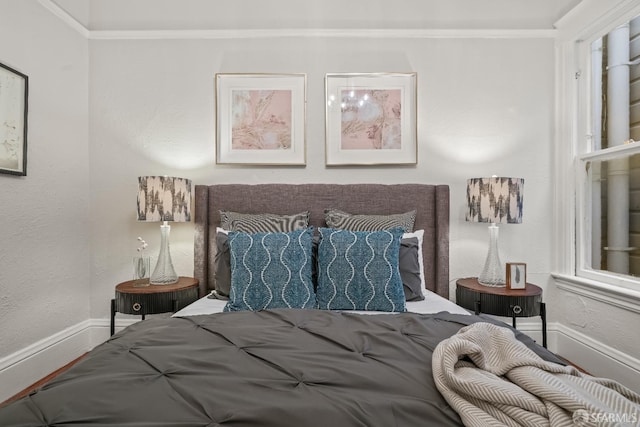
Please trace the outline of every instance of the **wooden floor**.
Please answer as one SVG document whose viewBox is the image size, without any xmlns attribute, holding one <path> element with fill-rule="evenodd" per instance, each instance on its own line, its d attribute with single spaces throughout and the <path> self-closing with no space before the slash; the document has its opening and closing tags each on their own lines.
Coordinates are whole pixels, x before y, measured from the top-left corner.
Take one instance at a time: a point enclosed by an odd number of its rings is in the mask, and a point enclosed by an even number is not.
<svg viewBox="0 0 640 427">
<path fill-rule="evenodd" d="M 67 370 L 83 358 L 85 357 L 86 353 L 81 356 L 55 371 L 18 393 L 7 400 L 1 403 L 0 402 L 0 407 L 26 396 L 33 391 L 41 387 L 54 378 L 58 375 L 62 373 Z"/>
<path fill-rule="evenodd" d="M 577 370 L 585 374 L 590 375 L 591 375 L 590 373 L 579 366 L 564 358 L 556 354 L 557 357 L 563 361 L 568 365 L 574 366 Z"/>
</svg>

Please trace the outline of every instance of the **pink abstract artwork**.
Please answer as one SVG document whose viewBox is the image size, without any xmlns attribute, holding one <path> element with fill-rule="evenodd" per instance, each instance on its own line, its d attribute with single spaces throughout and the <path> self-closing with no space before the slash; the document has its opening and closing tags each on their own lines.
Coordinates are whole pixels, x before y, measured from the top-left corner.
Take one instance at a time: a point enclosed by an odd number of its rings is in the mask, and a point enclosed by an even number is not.
<svg viewBox="0 0 640 427">
<path fill-rule="evenodd" d="M 358 149 L 387 149 L 394 150 L 401 149 L 401 98 L 402 94 L 400 89 L 391 89 L 387 90 L 341 90 L 341 149 L 345 150 Z"/>
<path fill-rule="evenodd" d="M 232 150 L 284 150 L 291 149 L 292 145 L 291 131 L 292 127 L 292 90 L 232 90 Z"/>
</svg>

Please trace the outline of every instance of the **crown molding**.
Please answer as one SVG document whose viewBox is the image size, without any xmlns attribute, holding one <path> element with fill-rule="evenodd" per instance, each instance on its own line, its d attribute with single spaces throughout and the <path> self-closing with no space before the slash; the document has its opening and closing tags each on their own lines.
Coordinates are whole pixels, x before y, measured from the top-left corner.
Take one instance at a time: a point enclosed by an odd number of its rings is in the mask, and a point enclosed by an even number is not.
<svg viewBox="0 0 640 427">
<path fill-rule="evenodd" d="M 489 29 L 315 29 L 242 29 L 220 30 L 155 30 L 119 31 L 89 31 L 89 38 L 94 40 L 157 39 L 251 39 L 274 38 L 368 38 L 391 39 L 514 39 L 525 39 L 556 38 L 556 30 Z"/>
<path fill-rule="evenodd" d="M 553 27 L 559 30 L 558 38 L 565 38 L 581 40 L 596 37 L 600 37 L 618 25 L 623 22 L 628 21 L 637 16 L 640 10 L 640 6 L 636 0 L 618 0 L 617 4 L 613 5 L 599 0 L 582 0 L 579 4 L 555 22 Z"/>
<path fill-rule="evenodd" d="M 90 32 L 87 28 L 74 18 L 66 11 L 60 7 L 51 0 L 38 0 L 39 3 L 46 9 L 61 20 L 64 23 L 77 32 L 85 38 L 90 39 Z"/>
<path fill-rule="evenodd" d="M 92 40 L 146 40 L 187 39 L 247 39 L 278 38 L 368 38 L 391 39 L 528 39 L 555 38 L 558 30 L 552 29 L 407 29 L 401 28 L 379 29 L 318 29 L 314 28 L 288 29 L 230 29 L 208 30 L 91 30 L 84 26 L 66 11 L 50 0 L 37 0 L 41 5 L 82 36 Z"/>
</svg>

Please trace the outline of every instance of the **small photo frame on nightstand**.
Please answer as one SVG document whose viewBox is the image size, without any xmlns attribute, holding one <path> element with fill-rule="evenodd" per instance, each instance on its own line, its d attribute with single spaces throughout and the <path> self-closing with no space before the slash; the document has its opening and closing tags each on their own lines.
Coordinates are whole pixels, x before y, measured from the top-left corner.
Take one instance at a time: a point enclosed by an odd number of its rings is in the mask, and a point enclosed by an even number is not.
<svg viewBox="0 0 640 427">
<path fill-rule="evenodd" d="M 526 263 L 518 262 L 510 262 L 506 264 L 506 287 L 509 289 L 526 289 Z"/>
</svg>

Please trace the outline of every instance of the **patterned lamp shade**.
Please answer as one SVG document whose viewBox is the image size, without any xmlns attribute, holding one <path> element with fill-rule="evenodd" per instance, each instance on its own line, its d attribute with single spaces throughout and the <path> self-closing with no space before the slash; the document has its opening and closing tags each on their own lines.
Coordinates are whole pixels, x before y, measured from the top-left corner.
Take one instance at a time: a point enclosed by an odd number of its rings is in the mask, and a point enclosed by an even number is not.
<svg viewBox="0 0 640 427">
<path fill-rule="evenodd" d="M 493 287 L 505 287 L 505 266 L 500 260 L 498 246 L 498 223 L 521 223 L 523 214 L 523 194 L 524 178 L 494 177 L 490 178 L 472 178 L 467 181 L 467 205 L 466 220 L 470 222 L 490 223 L 489 230 L 489 247 L 484 267 L 477 280 L 480 284 Z"/>
<path fill-rule="evenodd" d="M 186 222 L 191 220 L 190 202 L 191 198 L 191 181 L 187 179 L 163 176 L 148 176 L 139 178 L 139 188 L 137 204 L 137 217 L 139 221 L 156 222 L 162 221 L 160 249 L 157 262 L 153 272 L 150 277 L 150 284 L 155 285 L 169 285 L 177 282 L 179 278 L 174 269 L 170 253 L 169 236 L 171 228 L 167 221 L 180 222 Z"/>
<path fill-rule="evenodd" d="M 191 180 L 182 178 L 162 176 L 144 176 L 138 178 L 139 184 L 139 188 L 137 204 L 137 217 L 138 221 L 157 222 L 162 221 L 187 222 L 191 220 Z"/>
<path fill-rule="evenodd" d="M 490 178 L 472 178 L 467 181 L 467 204 L 466 221 L 473 222 L 496 223 L 521 223 L 523 215 L 523 195 L 524 179 L 520 178 L 498 177 L 492 177 Z"/>
</svg>

